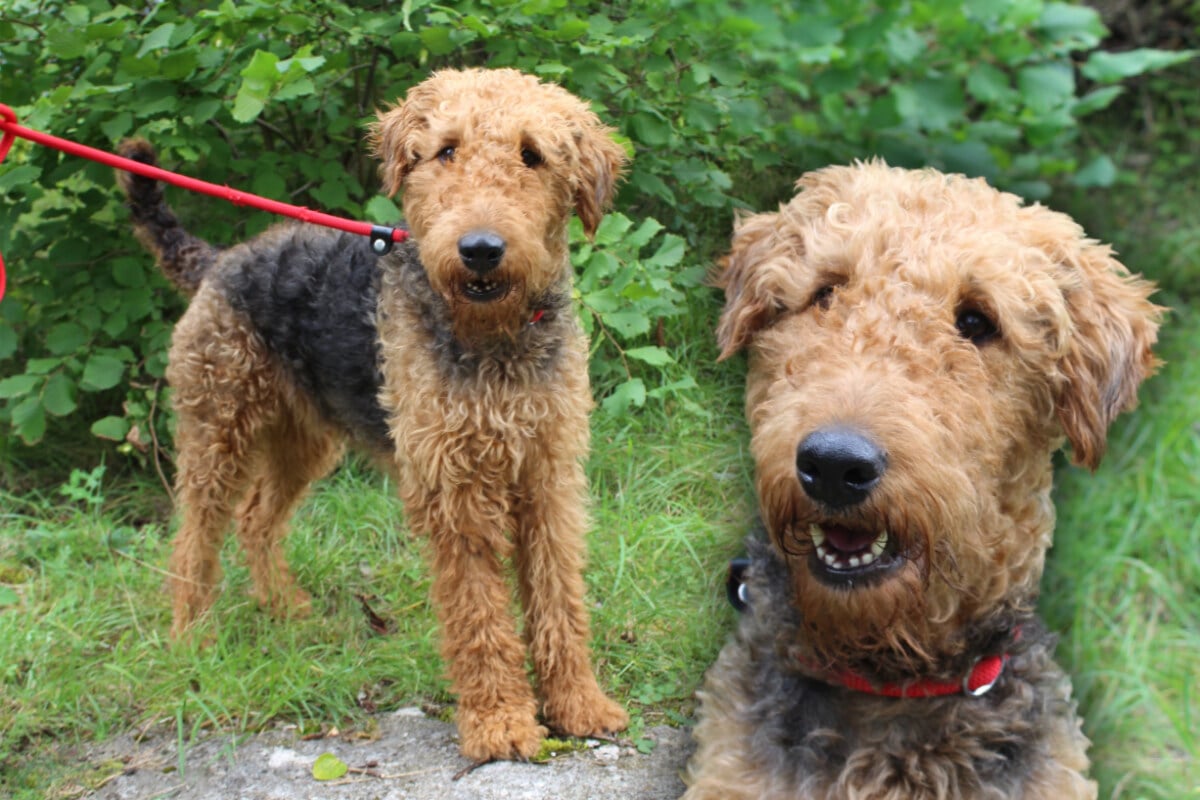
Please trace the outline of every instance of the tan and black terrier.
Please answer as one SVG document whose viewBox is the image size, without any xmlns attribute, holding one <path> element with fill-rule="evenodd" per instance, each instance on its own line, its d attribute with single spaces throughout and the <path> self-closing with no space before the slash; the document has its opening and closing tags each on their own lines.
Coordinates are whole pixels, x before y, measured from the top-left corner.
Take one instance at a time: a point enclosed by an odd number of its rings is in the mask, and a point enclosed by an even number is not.
<svg viewBox="0 0 1200 800">
<path fill-rule="evenodd" d="M 1038 587 L 1054 526 L 1051 455 L 1068 439 L 1076 463 L 1096 467 L 1113 417 L 1135 405 L 1138 384 L 1157 367 L 1152 352 L 1161 311 L 1147 300 L 1153 288 L 1129 272 L 1067 217 L 963 177 L 870 164 L 823 169 L 800 178 L 797 197 L 778 211 L 742 219 L 721 277 L 727 300 L 717 333 L 724 355 L 749 349 L 746 401 L 765 540 L 752 541 L 748 612 L 706 679 L 686 799 L 926 800 L 1096 797 L 1068 678 L 1053 661 L 1054 640 L 1035 616 Z"/>
<path fill-rule="evenodd" d="M 582 570 L 588 517 L 582 460 L 589 448 L 587 346 L 572 305 L 566 223 L 574 210 L 590 234 L 598 225 L 627 157 L 588 105 L 558 87 L 512 70 L 441 71 L 409 90 L 403 102 L 380 116 L 370 135 L 389 194 L 403 190 L 403 208 L 412 239 L 385 257 L 376 257 L 366 238 L 299 224 L 285 224 L 223 251 L 184 232 L 153 181 L 120 173 L 139 237 L 171 279 L 194 299 L 175 329 L 168 372 L 177 420 L 177 497 L 182 518 L 171 561 L 175 636 L 185 635 L 210 608 L 220 587 L 220 545 L 232 521 L 248 561 L 258 599 L 276 615 L 305 613 L 311 601 L 290 575 L 281 547 L 290 516 L 310 484 L 337 465 L 347 441 L 370 452 L 396 475 L 409 526 L 430 542 L 434 573 L 433 598 L 444 631 L 442 648 L 456 694 L 462 753 L 475 760 L 531 756 L 545 733 L 525 669 L 530 654 L 545 723 L 571 735 L 593 735 L 625 728 L 628 715 L 602 693 L 592 672 Z M 513 618 L 505 565 L 512 561 L 525 618 L 524 641 Z M 152 162 L 150 146 L 137 141 L 124 144 L 123 153 Z"/>
</svg>

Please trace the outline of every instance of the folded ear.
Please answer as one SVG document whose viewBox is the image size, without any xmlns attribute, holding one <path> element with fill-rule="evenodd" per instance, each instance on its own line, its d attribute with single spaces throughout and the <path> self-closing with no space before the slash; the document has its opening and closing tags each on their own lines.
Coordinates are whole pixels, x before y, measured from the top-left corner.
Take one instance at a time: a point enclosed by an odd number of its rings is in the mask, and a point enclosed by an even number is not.
<svg viewBox="0 0 1200 800">
<path fill-rule="evenodd" d="M 720 263 L 714 285 L 725 290 L 726 302 L 717 327 L 717 339 L 721 350 L 718 360 L 723 360 L 747 346 L 754 334 L 768 324 L 781 310 L 774 288 L 777 281 L 772 279 L 778 269 L 772 266 L 775 261 L 775 235 L 780 213 L 763 213 L 736 219 L 730 252 Z"/>
<path fill-rule="evenodd" d="M 578 153 L 578 167 L 575 209 L 589 238 L 593 236 L 614 196 L 616 184 L 628 160 L 625 149 L 611 138 L 612 130 L 601 124 L 589 111 L 592 118 L 584 122 L 582 128 L 575 136 Z"/>
<path fill-rule="evenodd" d="M 1074 280 L 1064 290 L 1072 330 L 1059 368 L 1064 380 L 1057 401 L 1057 416 L 1072 447 L 1072 461 L 1095 470 L 1106 449 L 1108 427 L 1120 413 L 1136 407 L 1138 386 L 1160 366 L 1152 351 L 1164 309 L 1148 301 L 1154 285 L 1131 273 L 1113 257 L 1110 247 L 1076 236 L 1060 258 L 1074 274 Z"/>
<path fill-rule="evenodd" d="M 392 108 L 377 113 L 377 121 L 371 124 L 368 130 L 368 142 L 373 154 L 380 162 L 379 173 L 387 196 L 394 196 L 400 189 L 404 179 L 417 162 L 416 135 L 428 126 L 417 100 L 411 96 Z"/>
</svg>

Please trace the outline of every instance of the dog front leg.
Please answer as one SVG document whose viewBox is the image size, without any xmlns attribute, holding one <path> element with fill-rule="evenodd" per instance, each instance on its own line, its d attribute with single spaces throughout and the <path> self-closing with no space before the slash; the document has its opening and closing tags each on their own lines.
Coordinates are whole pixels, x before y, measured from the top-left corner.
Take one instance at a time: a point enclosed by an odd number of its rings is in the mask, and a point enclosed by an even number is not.
<svg viewBox="0 0 1200 800">
<path fill-rule="evenodd" d="M 462 754 L 476 761 L 532 757 L 536 753 L 547 731 L 536 721 L 536 703 L 525 672 L 525 651 L 510 610 L 511 594 L 504 575 L 503 558 L 512 547 L 503 534 L 503 510 L 490 507 L 476 494 L 468 490 L 447 493 L 427 492 L 421 497 L 405 497 L 405 507 L 413 531 L 427 535 L 431 544 L 434 574 L 432 595 L 442 628 L 442 655 L 447 664 L 453 692 L 458 696 L 457 723 Z"/>
<path fill-rule="evenodd" d="M 527 477 L 522 483 L 524 487 L 538 487 L 517 501 L 514 511 L 516 526 L 516 564 L 526 622 L 526 635 L 544 703 L 544 715 L 551 727 L 577 737 L 610 734 L 624 729 L 630 723 L 627 713 L 601 691 L 591 666 L 589 648 L 589 625 L 583 577 L 584 538 L 588 523 L 585 501 L 585 477 L 577 459 L 565 458 L 559 463 L 543 461 L 531 470 L 540 473 L 536 480 Z"/>
</svg>

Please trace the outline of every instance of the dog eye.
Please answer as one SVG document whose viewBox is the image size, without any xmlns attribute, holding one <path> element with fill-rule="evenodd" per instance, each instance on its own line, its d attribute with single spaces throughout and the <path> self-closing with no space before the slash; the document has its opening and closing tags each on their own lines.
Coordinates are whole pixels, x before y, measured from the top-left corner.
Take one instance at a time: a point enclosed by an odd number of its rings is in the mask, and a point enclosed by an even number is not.
<svg viewBox="0 0 1200 800">
<path fill-rule="evenodd" d="M 530 148 L 523 148 L 521 151 L 521 158 L 526 167 L 534 168 L 543 163 L 543 159 L 538 152 Z"/>
<path fill-rule="evenodd" d="M 959 311 L 956 318 L 956 327 L 960 335 L 975 345 L 980 346 L 995 338 L 999 332 L 995 323 L 985 314 L 977 308 L 967 307 Z"/>
<path fill-rule="evenodd" d="M 446 146 L 437 152 L 436 155 L 437 160 L 443 164 L 451 163 L 454 159 L 455 151 L 455 146 Z"/>
<path fill-rule="evenodd" d="M 815 306 L 821 309 L 828 309 L 832 302 L 835 286 L 831 285 L 827 285 L 817 290 L 810 300 L 809 307 Z"/>
</svg>

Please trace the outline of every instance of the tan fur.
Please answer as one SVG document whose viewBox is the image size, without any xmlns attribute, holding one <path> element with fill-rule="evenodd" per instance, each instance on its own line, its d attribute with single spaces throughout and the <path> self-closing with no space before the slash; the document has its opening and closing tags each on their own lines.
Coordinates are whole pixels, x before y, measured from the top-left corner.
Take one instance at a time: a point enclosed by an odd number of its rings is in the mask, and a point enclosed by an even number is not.
<svg viewBox="0 0 1200 800">
<path fill-rule="evenodd" d="M 1161 310 L 1146 300 L 1153 287 L 1133 276 L 1067 217 L 956 175 L 894 169 L 879 162 L 820 170 L 800 178 L 797 197 L 778 211 L 740 219 L 719 280 L 727 299 L 717 332 L 723 358 L 749 348 L 746 411 L 751 426 L 758 498 L 770 541 L 787 565 L 794 607 L 803 627 L 773 645 L 747 635 L 729 646 L 708 678 L 687 798 L 923 798 L 1004 796 L 969 788 L 968 755 L 912 761 L 905 778 L 870 750 L 806 779 L 786 775 L 781 755 L 746 748 L 746 710 L 759 700 L 742 675 L 758 662 L 741 649 L 783 647 L 826 669 L 855 669 L 887 680 L 955 675 L 973 654 L 971 633 L 1031 614 L 1054 524 L 1051 455 L 1067 438 L 1076 462 L 1093 468 L 1100 462 L 1110 421 L 1135 405 L 1137 385 L 1158 366 L 1152 352 Z M 832 511 L 806 495 L 797 476 L 797 446 L 812 431 L 833 424 L 861 430 L 885 449 L 889 465 L 880 483 L 860 505 Z M 1084 777 L 1086 742 L 1070 709 L 1069 681 L 1054 682 L 1049 657 L 1043 668 L 1033 660 L 1021 675 L 1046 677 L 1040 690 L 1061 705 L 1043 762 L 1032 769 L 1020 796 L 1030 798 L 1095 797 L 1095 785 Z M 899 542 L 899 566 L 880 580 L 851 589 L 813 578 L 812 524 L 886 530 Z M 978 309 L 998 324 L 999 336 L 978 346 L 955 330 L 963 309 Z M 846 701 L 845 720 L 901 707 L 875 697 L 855 712 L 856 697 Z"/>
<path fill-rule="evenodd" d="M 399 191 L 415 245 L 382 261 L 376 324 L 383 382 L 379 397 L 395 451 L 378 455 L 395 471 L 410 528 L 429 540 L 434 571 L 433 598 L 443 629 L 443 651 L 456 694 L 462 753 L 473 759 L 525 758 L 535 754 L 546 731 L 537 718 L 538 698 L 546 725 L 571 735 L 596 735 L 625 728 L 628 715 L 600 691 L 590 665 L 588 617 L 581 574 L 588 517 L 582 460 L 588 451 L 589 391 L 585 341 L 570 306 L 566 225 L 575 210 L 590 233 L 610 201 L 626 156 L 587 105 L 560 88 L 511 70 L 441 71 L 412 89 L 401 104 L 381 115 L 370 136 L 389 192 Z M 260 260 L 306 238 L 319 245 L 332 235 L 298 226 L 282 226 L 217 256 L 175 331 L 169 370 L 178 420 L 178 496 L 182 519 L 172 558 L 175 637 L 185 636 L 211 607 L 220 583 L 219 549 L 226 527 L 234 517 L 259 600 L 278 616 L 308 612 L 311 601 L 290 575 L 281 548 L 289 517 L 310 483 L 336 466 L 348 437 L 326 418 L 227 295 L 233 274 L 253 256 Z M 502 235 L 508 246 L 497 274 L 511 289 L 494 302 L 471 302 L 462 292 L 470 276 L 458 251 L 459 237 L 482 227 Z M 510 560 L 515 566 L 528 648 L 510 612 L 512 594 L 505 577 Z M 550 295 L 561 300 L 536 332 L 529 331 L 533 305 Z M 531 367 L 524 342 L 538 338 L 548 355 Z M 534 147 L 545 161 L 532 169 L 521 162 L 521 148 Z M 417 273 L 428 276 L 428 297 L 416 297 L 411 283 Z M 151 219 L 159 198 L 132 183 L 127 192 L 143 192 Z M 184 251 L 168 268 L 182 273 L 193 267 Z M 527 649 L 537 678 L 537 698 L 526 675 Z M 436 158 L 447 145 L 457 147 L 452 160 Z M 431 319 L 429 308 L 441 309 L 446 319 Z M 149 236 L 151 251 L 164 250 Z"/>
</svg>

